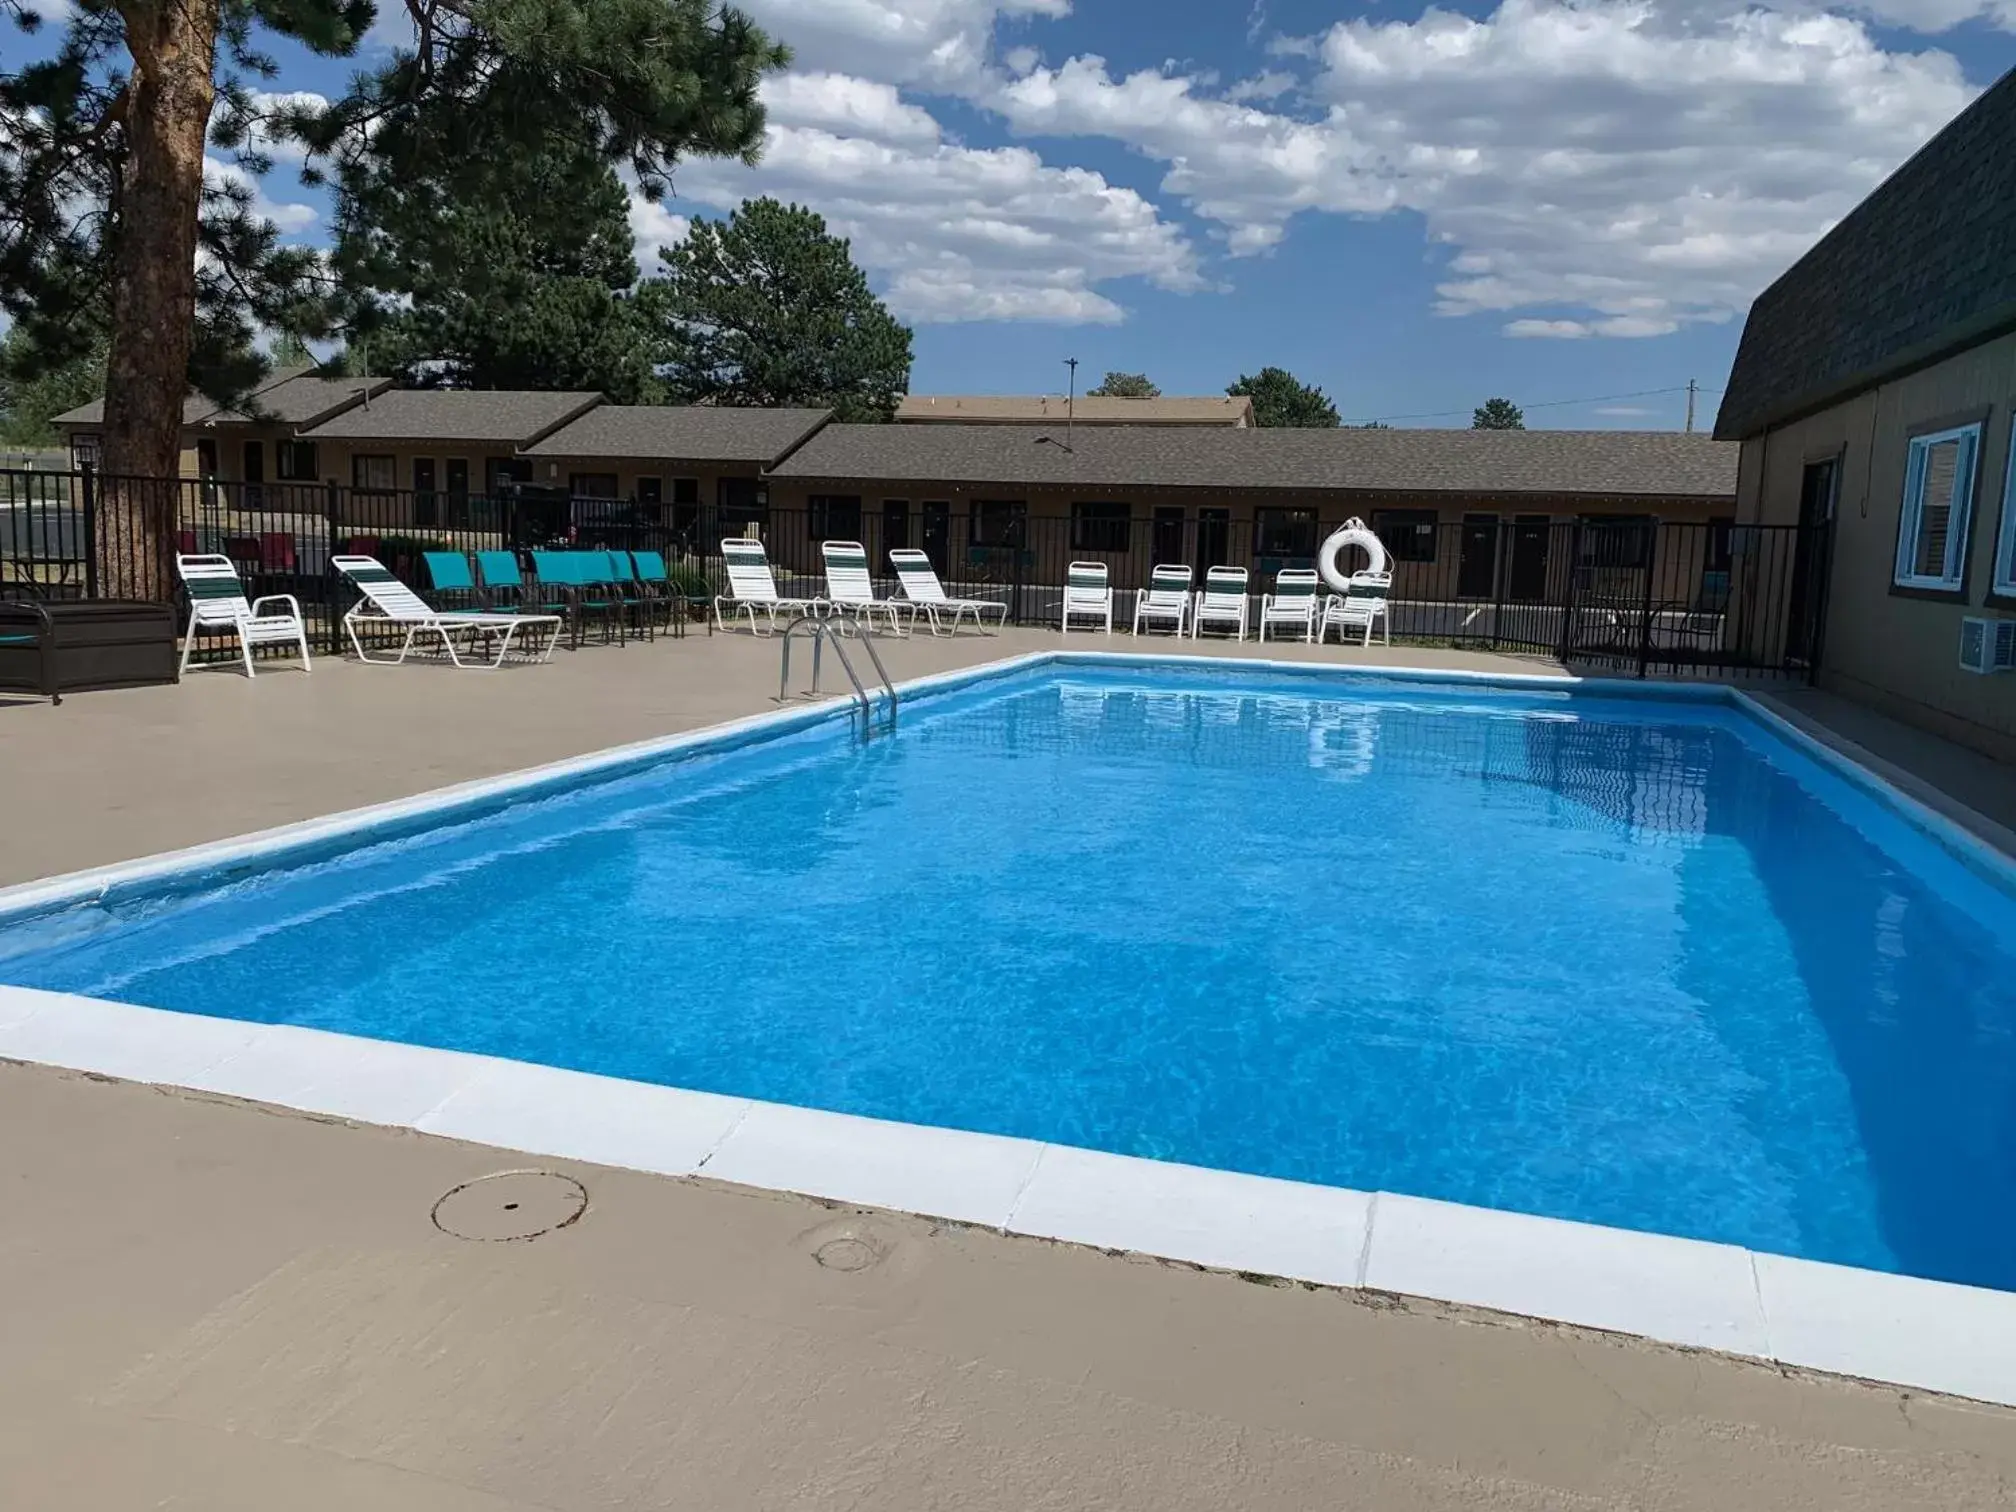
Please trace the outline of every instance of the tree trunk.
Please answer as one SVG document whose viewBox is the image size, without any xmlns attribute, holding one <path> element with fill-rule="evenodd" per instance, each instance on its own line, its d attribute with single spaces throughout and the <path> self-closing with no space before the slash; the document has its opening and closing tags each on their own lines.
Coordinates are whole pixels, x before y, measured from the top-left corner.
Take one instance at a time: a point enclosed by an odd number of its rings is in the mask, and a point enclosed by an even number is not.
<svg viewBox="0 0 2016 1512">
<path fill-rule="evenodd" d="M 100 591 L 108 597 L 164 598 L 171 592 L 180 488 L 176 485 L 195 308 L 195 263 L 206 135 L 215 93 L 213 78 L 220 0 L 126 0 L 119 6 L 133 63 L 124 122 L 126 149 L 118 190 L 98 541 Z"/>
</svg>

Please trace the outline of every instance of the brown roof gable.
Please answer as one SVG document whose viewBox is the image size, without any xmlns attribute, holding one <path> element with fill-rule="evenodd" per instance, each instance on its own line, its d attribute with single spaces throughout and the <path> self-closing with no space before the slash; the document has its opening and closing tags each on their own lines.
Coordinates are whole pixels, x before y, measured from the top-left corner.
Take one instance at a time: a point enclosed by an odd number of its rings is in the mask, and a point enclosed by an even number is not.
<svg viewBox="0 0 2016 1512">
<path fill-rule="evenodd" d="M 602 395 L 593 392 L 476 390 L 413 390 L 391 389 L 305 433 L 307 438 L 389 442 L 434 441 L 521 446 L 529 444 L 602 402 Z"/>
<path fill-rule="evenodd" d="M 594 457 L 668 461 L 774 463 L 827 420 L 830 410 L 805 408 L 766 409 L 701 406 L 634 406 L 600 405 L 524 449 L 529 456 Z"/>
<path fill-rule="evenodd" d="M 1755 301 L 1749 314 L 1714 434 L 1732 440 L 1757 434 L 2016 325 L 2016 71 L 2010 72 L 1924 146 Z"/>
<path fill-rule="evenodd" d="M 1066 450 L 1064 429 L 992 425 L 835 425 L 820 431 L 770 473 L 777 478 L 1090 488 L 1203 487 L 1224 490 L 1345 491 L 1372 493 L 1550 494 L 1619 497 L 1728 499 L 1734 496 L 1738 448 L 1702 435 L 1667 432 L 1290 429 L 1195 427 L 1085 427 L 1074 432 Z"/>
<path fill-rule="evenodd" d="M 275 423 L 302 427 L 333 416 L 368 396 L 380 393 L 392 386 L 393 378 L 331 378 L 320 376 L 312 369 L 297 367 L 273 370 L 252 392 L 249 404 L 237 409 L 222 408 L 198 392 L 185 398 L 182 423 L 185 427 Z M 51 423 L 76 426 L 103 424 L 103 398 L 56 416 Z"/>
</svg>

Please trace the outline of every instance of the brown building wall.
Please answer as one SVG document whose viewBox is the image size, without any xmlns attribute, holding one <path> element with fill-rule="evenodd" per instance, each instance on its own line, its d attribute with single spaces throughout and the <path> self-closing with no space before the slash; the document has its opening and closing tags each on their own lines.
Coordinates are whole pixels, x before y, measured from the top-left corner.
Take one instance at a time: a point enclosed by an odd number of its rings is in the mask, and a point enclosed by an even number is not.
<svg viewBox="0 0 2016 1512">
<path fill-rule="evenodd" d="M 1512 589 L 1516 574 L 1519 594 L 1558 601 L 1567 589 L 1573 521 L 1647 518 L 1700 524 L 1678 561 L 1661 574 L 1661 596 L 1692 603 L 1709 562 L 1707 524 L 1734 517 L 1734 501 L 1597 499 L 1565 495 L 1380 495 L 1090 487 L 1084 489 L 773 479 L 766 537 L 773 557 L 803 571 L 818 571 L 818 539 L 839 534 L 862 539 L 880 571 L 891 545 L 924 546 L 952 573 L 971 580 L 1002 580 L 1009 572 L 1008 554 L 988 545 L 989 505 L 1023 505 L 1029 522 L 1023 573 L 1052 577 L 1071 559 L 1105 561 L 1118 588 L 1143 587 L 1157 562 L 1188 563 L 1200 578 L 1211 565 L 1246 566 L 1259 592 L 1282 565 L 1307 565 L 1324 535 L 1355 515 L 1372 523 L 1389 511 L 1432 525 L 1433 559 L 1396 562 L 1396 596 L 1492 599 Z M 1105 550 L 1070 525 L 1079 501 L 1127 505 L 1126 523 L 1113 522 Z"/>
<path fill-rule="evenodd" d="M 1743 443 L 1737 508 L 1743 521 L 1798 522 L 1804 497 L 1810 514 L 1831 468 L 1833 546 L 1820 676 L 1822 685 L 1989 754 L 2016 762 L 2016 676 L 1969 674 L 1958 667 L 1960 620 L 1967 615 L 2016 616 L 2016 604 L 1990 603 L 1993 554 L 2005 507 L 2012 415 L 2016 413 L 2016 334 L 1990 342 Z M 1930 598 L 1893 587 L 1910 439 L 1927 429 L 1984 419 L 1971 504 L 1965 587 L 1957 598 Z"/>
</svg>

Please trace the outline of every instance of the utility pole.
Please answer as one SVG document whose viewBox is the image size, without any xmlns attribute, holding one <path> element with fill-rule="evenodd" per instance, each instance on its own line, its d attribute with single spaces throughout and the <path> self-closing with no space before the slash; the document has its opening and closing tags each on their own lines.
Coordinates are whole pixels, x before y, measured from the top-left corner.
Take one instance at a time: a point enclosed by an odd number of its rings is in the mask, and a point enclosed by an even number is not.
<svg viewBox="0 0 2016 1512">
<path fill-rule="evenodd" d="M 1071 451 L 1071 446 L 1075 421 L 1075 375 L 1079 360 L 1072 356 L 1064 360 L 1069 372 L 1069 387 L 1067 399 L 1067 438 L 1066 445 L 1067 453 Z"/>
<path fill-rule="evenodd" d="M 1686 411 L 1685 432 L 1689 434 L 1694 433 L 1697 386 L 1697 381 L 1690 378 L 1687 385 L 1687 404 Z"/>
</svg>

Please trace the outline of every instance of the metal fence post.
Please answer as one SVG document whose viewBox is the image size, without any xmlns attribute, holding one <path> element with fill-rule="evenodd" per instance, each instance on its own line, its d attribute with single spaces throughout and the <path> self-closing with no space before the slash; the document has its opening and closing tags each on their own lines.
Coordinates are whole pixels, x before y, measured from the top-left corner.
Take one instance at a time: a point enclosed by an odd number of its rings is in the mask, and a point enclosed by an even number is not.
<svg viewBox="0 0 2016 1512">
<path fill-rule="evenodd" d="M 1510 542 L 1503 533 L 1503 522 L 1493 520 L 1494 596 L 1492 625 L 1489 644 L 1494 652 L 1500 648 L 1502 619 L 1505 607 L 1505 595 L 1511 564 Z"/>
<path fill-rule="evenodd" d="M 323 594 L 326 624 L 326 654 L 340 658 L 343 649 L 337 604 L 338 573 L 333 560 L 338 553 L 337 537 L 341 507 L 341 497 L 338 484 L 331 480 L 326 483 L 325 504 L 325 548 L 323 570 Z"/>
<path fill-rule="evenodd" d="M 1017 523 L 1021 528 L 1011 528 L 1009 535 L 1012 564 L 1011 583 L 1011 604 L 1010 617 L 1018 627 L 1024 623 L 1023 611 L 1024 563 L 1026 544 L 1030 534 L 1029 522 L 1026 518 Z"/>
<path fill-rule="evenodd" d="M 1568 663 L 1573 643 L 1573 632 L 1576 610 L 1576 597 L 1580 570 L 1583 521 L 1579 518 L 1573 521 L 1570 533 L 1565 590 L 1561 607 L 1561 622 L 1557 658 L 1564 666 Z"/>
<path fill-rule="evenodd" d="M 85 562 L 86 598 L 98 598 L 97 524 L 96 517 L 98 492 L 95 469 L 89 462 L 81 466 L 82 520 L 83 547 Z"/>
<path fill-rule="evenodd" d="M 1655 572 L 1659 554 L 1660 536 L 1665 527 L 1663 522 L 1653 522 L 1649 528 L 1649 538 L 1641 607 L 1640 638 L 1637 677 L 1642 680 L 1648 676 L 1651 648 Z"/>
</svg>

